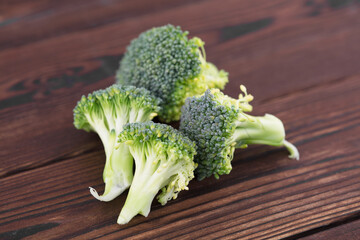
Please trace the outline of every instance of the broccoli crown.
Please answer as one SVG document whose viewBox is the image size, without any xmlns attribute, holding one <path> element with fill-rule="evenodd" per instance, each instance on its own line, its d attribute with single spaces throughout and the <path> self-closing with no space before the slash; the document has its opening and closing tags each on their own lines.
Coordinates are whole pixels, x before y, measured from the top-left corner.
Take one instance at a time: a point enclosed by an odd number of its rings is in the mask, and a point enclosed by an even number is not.
<svg viewBox="0 0 360 240">
<path fill-rule="evenodd" d="M 124 144 L 117 149 L 115 147 L 117 135 L 121 132 L 125 124 L 131 122 L 142 122 L 150 120 L 155 116 L 159 110 L 159 106 L 160 100 L 152 96 L 149 91 L 143 88 L 137 88 L 133 86 L 128 86 L 114 85 L 104 90 L 99 90 L 81 98 L 74 110 L 74 124 L 77 129 L 83 129 L 87 131 L 95 131 L 99 136 L 104 146 L 106 157 L 106 161 L 103 174 L 103 178 L 105 183 L 105 190 L 103 195 L 99 196 L 95 189 L 90 188 L 91 194 L 97 199 L 103 201 L 109 201 L 120 195 L 123 191 L 129 187 L 133 177 L 133 159 L 127 146 Z"/>
<path fill-rule="evenodd" d="M 77 129 L 83 129 L 87 131 L 97 131 L 96 126 L 99 121 L 102 121 L 105 128 L 109 131 L 115 129 L 121 131 L 124 124 L 138 120 L 149 120 L 156 116 L 160 109 L 159 104 L 160 104 L 160 100 L 152 95 L 149 91 L 143 88 L 137 88 L 133 86 L 123 86 L 118 84 L 114 84 L 106 89 L 97 90 L 87 96 L 88 97 L 83 96 L 74 109 L 74 124 Z"/>
<path fill-rule="evenodd" d="M 167 201 L 172 198 L 176 198 L 179 191 L 186 189 L 189 182 L 194 176 L 193 172 L 197 165 L 193 162 L 193 158 L 196 153 L 195 144 L 190 139 L 180 132 L 168 125 L 150 122 L 142 123 L 134 123 L 125 125 L 123 130 L 119 137 L 119 142 L 125 142 L 135 151 L 142 152 L 145 148 L 147 153 L 155 154 L 156 159 L 151 159 L 153 164 L 153 172 L 165 172 L 168 178 L 162 185 L 162 192 L 158 197 L 159 202 L 165 205 Z"/>
<path fill-rule="evenodd" d="M 213 93 L 208 89 L 203 96 L 188 98 L 182 109 L 180 131 L 184 132 L 188 137 L 197 143 L 197 154 L 195 161 L 200 165 L 196 171 L 197 176 L 200 180 L 213 174 L 219 175 L 227 173 L 231 171 L 231 165 L 229 164 L 231 156 L 228 156 L 228 151 L 226 151 L 226 139 L 230 138 L 236 127 L 234 123 L 237 118 L 239 110 L 238 108 L 231 104 L 223 104 L 222 97 L 220 92 Z"/>
<path fill-rule="evenodd" d="M 180 27 L 174 27 L 172 24 L 160 27 L 154 28 L 140 34 L 138 38 L 134 39 L 128 47 L 126 52 L 120 63 L 120 67 L 117 73 L 117 78 L 119 83 L 143 87 L 149 90 L 156 96 L 162 99 L 162 110 L 159 114 L 160 119 L 167 122 L 179 119 L 181 107 L 184 103 L 186 97 L 201 94 L 209 87 L 216 87 L 223 88 L 227 81 L 227 73 L 223 71 L 218 71 L 214 65 L 206 62 L 202 54 L 205 55 L 203 47 L 204 43 L 199 38 L 187 39 L 188 32 L 182 31 Z M 203 50 L 201 54 L 199 47 Z"/>
<path fill-rule="evenodd" d="M 151 204 L 157 193 L 161 190 L 161 192 L 156 199 L 164 206 L 171 198 L 175 199 L 181 190 L 187 190 L 189 181 L 194 178 L 194 170 L 197 165 L 193 162 L 193 158 L 196 153 L 194 143 L 180 132 L 167 125 L 150 122 L 143 123 L 134 123 L 125 125 L 123 130 L 119 136 L 119 142 L 127 144 L 134 159 L 136 167 L 134 177 L 127 199 L 118 219 L 118 223 L 122 224 L 126 223 L 139 213 L 146 217 L 150 211 Z"/>
<path fill-rule="evenodd" d="M 281 120 L 270 114 L 258 117 L 251 116 L 246 113 L 252 110 L 252 106 L 248 103 L 253 100 L 252 95 L 248 94 L 245 87 L 241 84 L 240 89 L 246 95 L 240 94 L 238 99 L 234 99 L 222 93 L 217 89 L 207 90 L 203 96 L 188 98 L 183 106 L 180 126 L 180 131 L 184 132 L 188 137 L 196 143 L 198 155 L 197 153 L 195 160 L 199 165 L 196 171 L 197 176 L 199 180 L 214 175 L 216 179 L 223 174 L 227 174 L 232 170 L 231 162 L 235 148 L 246 148 L 248 144 L 264 144 L 274 146 L 285 146 L 290 153 L 289 157 L 299 159 L 299 153 L 295 146 L 285 140 L 285 132 L 283 124 Z"/>
<path fill-rule="evenodd" d="M 238 99 L 234 99 L 225 95 L 217 89 L 207 90 L 203 96 L 188 98 L 182 109 L 182 113 L 180 125 L 180 131 L 184 132 L 190 139 L 197 143 L 197 153 L 195 160 L 199 165 L 196 171 L 197 176 L 199 180 L 213 175 L 217 178 L 223 174 L 228 174 L 232 168 L 230 163 L 233 157 L 234 146 L 230 140 L 235 132 L 240 113 L 246 111 L 251 111 L 252 109 L 248 102 L 252 100 L 252 96 L 246 93 L 246 89 L 242 87 L 245 92 L 245 98 L 241 94 Z"/>
<path fill-rule="evenodd" d="M 193 156 L 196 152 L 195 147 L 195 143 L 192 141 L 182 133 L 173 128 L 169 125 L 157 123 L 150 121 L 142 123 L 130 123 L 125 125 L 122 132 L 119 136 L 119 142 L 124 142 L 131 143 L 132 146 L 136 146 L 143 147 L 142 145 L 147 144 L 150 146 L 159 146 L 155 149 L 160 153 L 166 153 L 169 155 L 170 153 L 177 154 L 178 158 L 171 160 L 178 161 L 182 161 L 181 157 L 186 156 Z M 160 144 L 161 146 L 157 145 Z"/>
</svg>

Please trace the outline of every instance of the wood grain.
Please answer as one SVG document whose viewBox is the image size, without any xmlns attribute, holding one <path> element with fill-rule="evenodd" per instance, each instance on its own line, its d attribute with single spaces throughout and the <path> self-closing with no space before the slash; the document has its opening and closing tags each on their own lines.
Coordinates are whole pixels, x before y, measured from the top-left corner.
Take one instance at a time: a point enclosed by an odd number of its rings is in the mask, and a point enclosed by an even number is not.
<svg viewBox="0 0 360 240">
<path fill-rule="evenodd" d="M 233 164 L 234 168 L 231 174 L 223 177 L 218 181 L 210 179 L 200 182 L 191 182 L 190 191 L 181 193 L 179 199 L 170 203 L 164 207 L 155 202 L 149 218 L 136 217 L 130 224 L 120 227 L 114 223 L 124 201 L 124 196 L 110 203 L 101 203 L 92 198 L 88 192 L 88 185 L 102 188 L 101 175 L 103 160 L 103 151 L 98 151 L 81 155 L 70 159 L 2 179 L 0 191 L 8 193 L 1 197 L 1 213 L 0 232 L 17 230 L 20 225 L 26 228 L 36 227 L 40 224 L 52 224 L 50 228 L 34 234 L 33 238 L 74 238 L 87 239 L 101 236 L 105 238 L 135 238 L 144 239 L 153 238 L 166 239 L 178 237 L 187 239 L 194 238 L 207 238 L 210 233 L 212 237 L 231 238 L 249 238 L 263 239 L 267 237 L 277 238 L 290 236 L 297 233 L 333 222 L 356 213 L 360 208 L 360 196 L 358 180 L 360 176 L 359 151 L 351 146 L 360 142 L 359 135 L 350 134 L 359 131 L 359 105 L 347 105 L 348 99 L 357 100 L 360 86 L 360 77 L 356 76 L 327 86 L 322 87 L 321 95 L 317 88 L 278 99 L 274 111 L 287 122 L 291 115 L 286 108 L 290 106 L 297 114 L 295 124 L 288 129 L 290 139 L 298 145 L 302 155 L 302 161 L 298 162 L 287 159 L 285 150 L 257 146 L 243 151 L 237 151 Z M 323 108 L 315 118 L 308 117 L 309 113 L 326 104 L 333 107 Z M 303 124 L 311 125 L 308 132 L 304 131 Z M 343 124 L 339 126 L 339 113 Z"/>
<path fill-rule="evenodd" d="M 318 233 L 314 234 L 311 235 L 300 239 L 305 240 L 313 240 L 332 239 L 336 240 L 349 239 L 359 239 L 360 237 L 360 220 L 356 220 L 345 224 L 340 225 Z"/>
<path fill-rule="evenodd" d="M 0 52 L 0 59 L 7 59 L 0 62 L 1 79 L 0 112 L 5 126 L 9 121 L 15 125 L 0 129 L 0 140 L 6 144 L 1 150 L 0 156 L 6 164 L 0 170 L 0 175 L 6 175 L 19 169 L 27 169 L 38 166 L 73 153 L 86 151 L 95 147 L 94 145 L 86 146 L 83 139 L 76 138 L 82 133 L 75 132 L 72 126 L 71 110 L 80 96 L 93 90 L 107 86 L 113 82 L 113 75 L 125 46 L 140 32 L 150 27 L 170 22 L 181 25 L 206 41 L 208 46 L 207 50 L 209 59 L 230 72 L 231 82 L 225 92 L 236 95 L 236 86 L 243 82 L 256 97 L 255 105 L 273 98 L 302 89 L 310 88 L 315 84 L 322 84 L 359 73 L 360 65 L 359 31 L 360 21 L 356 14 L 349 14 L 347 9 L 330 11 L 328 6 L 315 19 L 306 15 L 309 7 L 304 5 L 302 1 L 275 1 L 271 3 L 267 1 L 258 1 L 262 4 L 253 5 L 244 1 L 240 4 L 236 1 L 226 0 L 219 8 L 218 1 L 195 2 L 191 6 L 183 5 L 155 13 L 144 14 L 137 17 L 122 19 L 95 28 L 80 30 L 60 36 L 33 42 L 16 47 L 6 49 Z M 232 39 L 221 40 L 223 34 L 229 26 L 240 26 L 241 30 L 247 25 L 253 26 L 255 21 L 268 18 L 274 16 L 273 24 L 246 34 L 237 33 Z M 188 10 L 199 15 L 194 21 L 183 19 L 181 13 Z M 22 146 L 28 146 L 26 154 L 20 155 L 15 152 L 13 141 Z M 33 128 L 37 130 L 34 137 L 18 139 L 18 134 L 32 132 Z M 203 11 L 202 9 L 217 9 L 215 16 Z M 50 150 L 44 149 L 38 141 L 49 143 Z M 53 134 L 59 136 L 56 140 L 49 134 L 55 126 Z M 73 136 L 77 145 L 67 144 Z M 52 119 L 45 120 L 50 110 Z M 17 22 L 6 26 L 16 26 Z M 3 39 L 13 35 L 4 35 Z M 343 19 L 338 21 L 334 16 Z M 65 118 L 57 118 L 58 114 Z M 17 111 L 19 115 L 13 113 Z"/>
<path fill-rule="evenodd" d="M 140 0 L 124 1 L 120 4 L 112 4 L 112 1 L 99 1 L 95 0 L 85 1 L 45 1 L 41 0 L 34 3 L 23 1 L 17 4 L 10 4 L 14 2 L 12 0 L 1 9 L 3 16 L 0 33 L 6 37 L 1 38 L 0 45 L 3 49 L 11 48 L 28 44 L 49 38 L 57 37 L 62 35 L 94 28 L 98 28 L 104 25 L 114 22 L 131 18 L 135 18 L 139 16 L 148 14 L 150 12 L 153 14 L 165 9 L 170 9 L 180 5 L 186 5 L 191 1 L 172 1 L 158 0 L 149 2 Z M 14 31 L 13 24 L 24 31 Z M 40 28 L 42 31 L 33 31 Z"/>
<path fill-rule="evenodd" d="M 360 121 L 360 1 L 318 0 L 295 1 L 275 0 L 240 1 L 236 0 L 182 1 L 124 1 L 102 0 L 43 1 L 5 0 L 0 3 L 0 192 L 0 239 L 97 239 L 207 239 L 211 238 L 232 239 L 325 239 L 337 235 L 357 240 L 360 203 L 359 169 Z M 237 97 L 239 84 L 243 83 L 254 96 L 254 114 L 273 113 L 285 123 L 288 139 L 298 145 L 301 155 L 301 162 L 289 160 L 284 149 L 259 146 L 236 152 L 233 162 L 233 171 L 219 180 L 211 179 L 191 182 L 189 191 L 182 192 L 178 199 L 163 207 L 155 202 L 149 218 L 137 216 L 129 225 L 119 226 L 114 223 L 125 199 L 125 195 L 109 203 L 98 202 L 89 195 L 87 187 L 94 186 L 101 191 L 103 187 L 101 175 L 104 162 L 104 155 L 101 144 L 96 135 L 78 131 L 72 126 L 72 109 L 83 94 L 108 86 L 114 82 L 114 74 L 127 44 L 143 30 L 168 23 L 179 25 L 205 40 L 208 60 L 230 72 L 230 81 L 224 92 Z"/>
</svg>

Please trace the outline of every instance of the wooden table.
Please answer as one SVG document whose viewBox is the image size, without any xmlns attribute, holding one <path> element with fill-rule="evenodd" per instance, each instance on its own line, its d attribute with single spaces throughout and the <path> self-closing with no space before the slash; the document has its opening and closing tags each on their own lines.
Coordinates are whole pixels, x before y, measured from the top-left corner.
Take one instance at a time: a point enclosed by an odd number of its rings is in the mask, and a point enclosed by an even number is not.
<svg viewBox="0 0 360 240">
<path fill-rule="evenodd" d="M 220 1 L 160 0 L 147 1 L 143 0 L 75 0 L 49 1 L 1 0 L 0 5 L 0 198 L 0 239 L 186 239 L 360 239 L 360 0 L 304 0 L 300 1 L 274 0 L 224 0 Z M 98 202 L 89 194 L 88 185 L 101 191 L 103 187 L 102 176 L 104 153 L 97 135 L 76 130 L 73 126 L 72 108 L 83 94 L 111 85 L 120 59 L 130 40 L 146 29 L 169 23 L 180 25 L 206 42 L 207 59 L 230 73 L 230 81 L 224 92 L 235 97 L 239 92 L 238 86 L 243 83 L 254 96 L 254 115 L 261 115 L 268 112 L 280 117 L 285 124 L 288 140 L 298 146 L 301 156 L 300 162 L 288 159 L 286 149 L 258 146 L 236 151 L 232 173 L 217 180 L 210 178 L 200 182 L 192 180 L 189 191 L 180 192 L 179 198 L 162 207 L 155 201 L 148 219 L 139 215 L 123 227 L 116 224 L 117 216 L 125 199 L 124 195 L 109 203 Z"/>
</svg>

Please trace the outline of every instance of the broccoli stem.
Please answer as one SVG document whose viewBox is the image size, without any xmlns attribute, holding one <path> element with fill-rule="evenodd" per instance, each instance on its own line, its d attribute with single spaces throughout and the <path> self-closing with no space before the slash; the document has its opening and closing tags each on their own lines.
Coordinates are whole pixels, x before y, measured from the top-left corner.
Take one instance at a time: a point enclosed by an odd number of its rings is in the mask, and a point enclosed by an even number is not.
<svg viewBox="0 0 360 240">
<path fill-rule="evenodd" d="M 134 176 L 126 201 L 121 211 L 117 221 L 118 224 L 127 224 L 132 218 L 138 214 L 140 214 L 147 217 L 151 209 L 152 202 L 159 190 L 169 183 L 170 177 L 176 173 L 177 165 L 173 166 L 170 164 L 166 164 L 162 163 L 161 159 L 156 152 L 151 149 L 151 147 L 143 151 L 138 148 L 134 149 L 129 148 L 134 158 L 136 166 L 136 170 Z M 172 156 L 169 156 L 170 159 Z"/>
<path fill-rule="evenodd" d="M 124 224 L 128 223 L 131 219 L 139 213 L 146 217 L 150 211 L 152 201 L 159 189 L 155 185 L 157 184 L 148 184 L 153 181 L 149 181 L 152 177 L 153 172 L 156 171 L 157 164 L 153 164 L 153 154 L 147 157 L 145 151 L 137 148 L 136 150 L 130 148 L 130 151 L 134 159 L 136 165 L 136 169 L 133 181 L 130 188 L 126 201 L 121 211 L 117 221 L 118 224 Z"/>
<path fill-rule="evenodd" d="M 129 222 L 132 218 L 138 214 L 140 214 L 147 217 L 150 211 L 152 202 L 159 190 L 157 187 L 149 186 L 146 183 L 147 178 L 143 178 L 145 181 L 136 181 L 132 184 L 130 189 L 125 203 L 121 211 L 117 221 L 118 224 L 125 224 Z"/>
<path fill-rule="evenodd" d="M 125 203 L 121 211 L 117 221 L 118 224 L 125 224 L 129 222 L 132 218 L 138 214 L 140 214 L 147 217 L 150 211 L 152 202 L 155 196 L 158 192 L 160 188 L 160 182 L 155 180 L 154 179 L 153 172 L 156 171 L 156 164 L 153 164 L 153 161 L 150 159 L 145 160 L 143 156 L 139 158 L 141 159 L 135 160 L 136 164 L 136 170 L 134 175 L 134 179 L 131 186 Z M 135 154 L 134 158 L 137 158 Z"/>
<path fill-rule="evenodd" d="M 283 141 L 284 145 L 290 153 L 289 158 L 290 158 L 294 159 L 299 160 L 300 155 L 299 154 L 298 150 L 294 145 L 289 142 L 285 140 Z"/>
<path fill-rule="evenodd" d="M 281 120 L 274 116 L 270 114 L 266 114 L 262 117 L 254 117 L 241 112 L 239 119 L 236 124 L 236 129 L 230 141 L 237 147 L 245 147 L 249 144 L 263 144 L 273 146 L 285 146 L 290 153 L 289 157 L 292 158 L 299 159 L 299 153 L 295 146 L 285 140 L 285 132 L 283 124 Z"/>
<path fill-rule="evenodd" d="M 112 142 L 112 151 L 106 153 L 106 161 L 104 170 L 103 174 L 103 178 L 105 185 L 105 189 L 103 195 L 99 196 L 96 190 L 90 187 L 90 193 L 97 199 L 101 201 L 110 201 L 118 196 L 129 187 L 132 181 L 133 175 L 133 165 L 132 156 L 126 144 L 122 144 L 118 145 L 115 150 L 115 140 L 110 139 L 109 143 Z M 114 139 L 115 133 L 116 132 L 112 130 L 111 135 Z M 120 169 L 123 171 L 116 171 L 116 169 Z"/>
</svg>

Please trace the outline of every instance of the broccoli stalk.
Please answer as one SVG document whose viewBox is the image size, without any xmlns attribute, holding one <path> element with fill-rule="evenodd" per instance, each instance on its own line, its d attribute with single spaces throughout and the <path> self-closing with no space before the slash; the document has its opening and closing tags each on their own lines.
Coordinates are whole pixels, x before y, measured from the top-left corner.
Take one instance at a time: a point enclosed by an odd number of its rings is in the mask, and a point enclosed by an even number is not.
<svg viewBox="0 0 360 240">
<path fill-rule="evenodd" d="M 105 150 L 106 154 L 106 160 L 104 169 L 103 174 L 103 180 L 105 184 L 105 189 L 103 195 L 100 196 L 94 188 L 89 187 L 91 194 L 97 199 L 101 201 L 110 201 L 118 196 L 129 187 L 132 181 L 133 175 L 133 159 L 131 155 L 127 146 L 123 144 L 116 149 L 115 149 L 116 135 L 114 130 L 111 134 L 111 142 L 107 148 L 113 147 L 111 149 Z"/>
<path fill-rule="evenodd" d="M 245 87 L 242 84 L 240 88 L 244 94 L 240 94 L 238 100 L 225 95 L 217 89 L 207 90 L 203 96 L 188 98 L 182 110 L 180 126 L 180 130 L 196 143 L 198 153 L 194 159 L 199 165 L 196 170 L 197 178 L 201 180 L 212 175 L 219 179 L 219 175 L 228 174 L 232 168 L 231 163 L 235 148 L 246 148 L 248 144 L 262 144 L 274 146 L 285 146 L 290 153 L 289 157 L 299 159 L 299 154 L 295 146 L 285 140 L 285 132 L 283 124 L 281 120 L 270 114 L 260 117 L 255 117 L 244 113 L 252 111 L 252 106 L 248 103 L 253 100 L 253 96 L 248 94 Z"/>
<path fill-rule="evenodd" d="M 119 137 L 119 142 L 127 144 L 135 161 L 135 174 L 124 206 L 118 218 L 117 224 L 127 224 L 135 215 L 140 214 L 146 217 L 150 213 L 151 204 L 157 193 L 162 190 L 157 199 L 164 206 L 171 198 L 176 199 L 180 190 L 188 190 L 187 184 L 194 176 L 194 170 L 197 166 L 193 161 L 195 150 L 195 144 L 179 132 L 167 125 L 148 122 L 146 123 L 136 123 L 125 125 L 123 131 Z"/>
<path fill-rule="evenodd" d="M 281 120 L 273 115 L 269 114 L 265 114 L 265 116 L 260 117 L 256 117 L 243 113 L 242 112 L 239 120 L 235 122 L 235 130 L 233 134 L 229 140 L 228 140 L 227 144 L 236 146 L 234 148 L 241 148 L 245 147 L 249 144 L 261 144 L 273 146 L 285 146 L 290 153 L 289 158 L 294 158 L 298 160 L 299 154 L 295 146 L 285 140 L 285 132 L 283 124 Z"/>
<path fill-rule="evenodd" d="M 225 71 L 216 69 L 216 66 L 206 61 L 206 57 L 204 47 L 204 42 L 200 39 L 196 37 L 188 39 L 188 32 L 184 32 L 178 27 L 170 25 L 160 27 L 154 28 L 140 34 L 138 38 L 134 39 L 128 47 L 121 62 L 117 74 L 117 81 L 122 84 L 144 87 L 149 90 L 156 96 L 162 100 L 162 109 L 159 114 L 160 120 L 167 122 L 174 120 L 179 120 L 182 106 L 185 102 L 185 98 L 203 94 L 209 88 L 218 88 L 223 89 L 228 81 L 228 75 Z"/>
<path fill-rule="evenodd" d="M 99 136 L 103 144 L 106 156 L 106 160 L 103 174 L 103 178 L 105 185 L 105 191 L 100 197 L 96 190 L 90 187 L 90 193 L 97 199 L 101 201 L 110 201 L 119 195 L 130 186 L 133 176 L 133 159 L 126 144 L 121 144 L 115 149 L 118 134 L 122 131 L 124 124 L 132 122 L 142 122 L 150 120 L 154 117 L 159 110 L 159 100 L 151 95 L 146 89 L 138 88 L 131 86 L 126 86 L 114 85 L 104 90 L 98 90 L 87 96 L 83 96 L 74 109 L 74 124 L 77 129 L 96 132 Z"/>
</svg>

